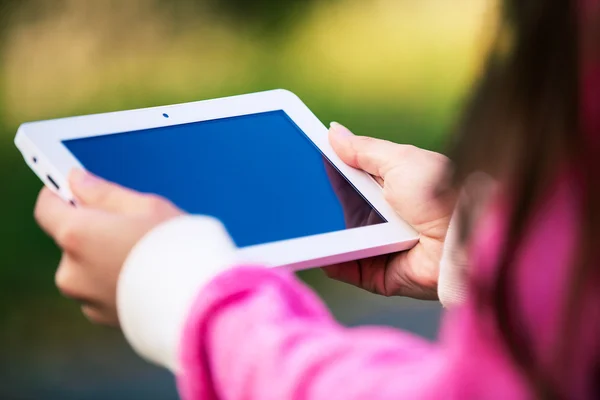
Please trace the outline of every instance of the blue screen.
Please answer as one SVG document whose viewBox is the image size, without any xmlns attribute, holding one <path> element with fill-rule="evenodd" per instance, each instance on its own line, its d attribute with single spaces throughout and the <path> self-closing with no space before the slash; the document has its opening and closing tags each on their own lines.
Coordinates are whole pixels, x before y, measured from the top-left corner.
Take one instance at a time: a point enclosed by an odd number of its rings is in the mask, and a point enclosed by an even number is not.
<svg viewBox="0 0 600 400">
<path fill-rule="evenodd" d="M 325 157 L 313 143 L 283 111 L 270 112 L 143 130 L 69 140 L 62 142 L 87 170 L 109 180 L 138 191 L 161 195 L 189 213 L 214 216 L 223 222 L 237 245 L 242 247 L 330 232 L 386 222 Z"/>
</svg>

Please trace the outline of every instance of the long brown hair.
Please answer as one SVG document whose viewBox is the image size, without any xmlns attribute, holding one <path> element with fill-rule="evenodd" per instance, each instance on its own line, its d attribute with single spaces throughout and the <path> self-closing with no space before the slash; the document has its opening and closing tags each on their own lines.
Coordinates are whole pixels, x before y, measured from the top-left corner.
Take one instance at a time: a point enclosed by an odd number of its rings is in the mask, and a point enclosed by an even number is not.
<svg viewBox="0 0 600 400">
<path fill-rule="evenodd" d="M 484 171 L 499 179 L 510 189 L 509 222 L 496 280 L 491 287 L 475 287 L 474 295 L 481 308 L 491 311 L 502 339 L 513 360 L 529 381 L 536 397 L 550 399 L 567 397 L 565 390 L 534 355 L 531 337 L 522 328 L 524 324 L 510 283 L 514 277 L 515 258 L 524 239 L 524 233 L 550 185 L 556 178 L 560 168 L 568 168 L 578 182 L 580 205 L 580 236 L 583 240 L 576 251 L 578 258 L 574 260 L 560 327 L 561 343 L 553 359 L 558 363 L 566 362 L 573 339 L 573 328 L 584 317 L 577 313 L 585 292 L 595 283 L 599 284 L 600 210 L 600 170 L 598 149 L 589 144 L 589 131 L 584 130 L 584 116 L 581 111 L 582 85 L 580 79 L 582 70 L 580 12 L 577 1 L 568 0 L 509 0 L 504 2 L 502 27 L 488 61 L 487 67 L 458 130 L 457 139 L 451 147 L 450 156 L 456 164 L 452 174 L 452 187 L 459 188 L 473 171 Z M 468 209 L 460 210 L 463 244 L 468 242 L 473 224 Z M 596 387 L 595 397 L 600 399 L 600 387 Z M 598 367 L 595 378 L 600 379 Z"/>
</svg>

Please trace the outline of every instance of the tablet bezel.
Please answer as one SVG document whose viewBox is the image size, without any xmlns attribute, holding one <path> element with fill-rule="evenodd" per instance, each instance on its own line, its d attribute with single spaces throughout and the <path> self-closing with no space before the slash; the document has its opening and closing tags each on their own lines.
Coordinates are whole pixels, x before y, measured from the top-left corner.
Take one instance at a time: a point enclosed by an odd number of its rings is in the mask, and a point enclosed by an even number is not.
<svg viewBox="0 0 600 400">
<path fill-rule="evenodd" d="M 286 266 L 296 269 L 309 268 L 358 259 L 408 249 L 418 242 L 418 233 L 404 221 L 399 216 L 385 200 L 381 188 L 371 176 L 348 166 L 337 155 L 328 142 L 328 130 L 322 123 L 296 95 L 286 90 L 279 89 L 269 91 L 182 104 L 26 123 L 19 128 L 15 142 L 29 166 L 48 187 L 67 201 L 73 200 L 67 184 L 68 173 L 74 168 L 84 168 L 62 142 L 66 140 L 128 132 L 280 110 L 284 111 L 306 135 L 387 221 L 386 223 L 241 248 L 240 255 L 245 261 L 277 266 Z"/>
</svg>

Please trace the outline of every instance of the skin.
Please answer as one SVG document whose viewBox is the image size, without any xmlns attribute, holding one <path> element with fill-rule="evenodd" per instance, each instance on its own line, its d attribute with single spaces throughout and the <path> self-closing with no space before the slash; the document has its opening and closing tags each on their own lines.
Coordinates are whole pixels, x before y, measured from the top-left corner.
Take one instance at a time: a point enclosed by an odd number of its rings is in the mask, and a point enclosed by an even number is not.
<svg viewBox="0 0 600 400">
<path fill-rule="evenodd" d="M 180 210 L 166 200 L 157 196 L 138 193 L 108 182 L 80 170 L 72 171 L 69 181 L 71 189 L 79 204 L 76 208 L 65 202 L 46 188 L 41 190 L 35 209 L 35 218 L 42 229 L 53 238 L 62 251 L 62 257 L 55 276 L 56 285 L 63 295 L 80 302 L 82 311 L 91 321 L 101 324 L 117 326 L 118 322 L 116 307 L 116 286 L 121 267 L 132 248 L 146 233 L 159 224 L 182 214 Z"/>
<path fill-rule="evenodd" d="M 80 170 L 74 170 L 69 177 L 70 187 L 80 206 L 74 207 L 63 201 L 46 188 L 40 192 L 35 208 L 35 218 L 42 229 L 55 241 L 62 251 L 62 258 L 56 273 L 56 284 L 62 294 L 79 302 L 86 317 L 95 323 L 117 326 L 116 289 L 120 270 L 132 248 L 144 235 L 158 225 L 184 213 L 170 202 L 158 196 L 134 192 Z M 455 200 L 452 193 L 443 198 L 434 197 L 434 189 L 448 163 L 447 159 L 440 154 L 412 147 L 366 137 L 355 136 L 339 124 L 332 124 L 330 142 L 341 159 L 352 167 L 364 170 L 374 176 L 382 186 L 385 197 L 400 215 L 421 234 L 420 243 L 409 251 L 331 266 L 324 269 L 328 276 L 383 295 L 401 295 L 424 299 L 437 299 L 438 266 L 444 239 Z"/>
<path fill-rule="evenodd" d="M 357 286 L 374 293 L 389 296 L 399 295 L 422 299 L 437 299 L 437 283 L 439 272 L 439 263 L 448 226 L 456 200 L 454 192 L 448 192 L 442 196 L 436 196 L 436 188 L 443 174 L 449 166 L 449 160 L 443 155 L 415 147 L 367 137 L 355 136 L 345 127 L 334 123 L 330 131 L 330 143 L 340 158 L 348 165 L 365 171 L 372 175 L 382 187 L 385 198 L 401 217 L 420 233 L 419 243 L 409 251 L 345 263 L 324 268 L 327 276 Z"/>
</svg>

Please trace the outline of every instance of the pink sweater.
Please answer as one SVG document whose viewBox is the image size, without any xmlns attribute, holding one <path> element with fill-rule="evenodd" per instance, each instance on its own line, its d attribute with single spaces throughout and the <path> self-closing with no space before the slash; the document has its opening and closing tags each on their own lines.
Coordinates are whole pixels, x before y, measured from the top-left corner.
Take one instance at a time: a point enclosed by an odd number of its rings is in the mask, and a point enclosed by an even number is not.
<svg viewBox="0 0 600 400">
<path fill-rule="evenodd" d="M 236 264 L 234 248 L 221 225 L 205 217 L 183 217 L 160 226 L 141 241 L 130 255 L 120 278 L 118 302 L 123 331 L 135 350 L 149 360 L 168 367 L 177 375 L 179 391 L 183 399 L 432 399 L 525 399 L 530 395 L 520 374 L 506 355 L 494 325 L 468 301 L 447 311 L 439 341 L 431 343 L 409 333 L 382 327 L 344 328 L 334 321 L 318 297 L 286 270 L 250 266 L 229 268 Z M 520 259 L 518 279 L 515 284 L 528 324 L 525 328 L 534 335 L 540 357 L 554 344 L 558 311 L 566 272 L 571 264 L 570 250 L 576 240 L 573 189 L 565 178 L 558 184 L 548 200 Z M 489 210 L 477 232 L 477 250 L 472 256 L 478 277 L 486 281 L 494 272 L 488 267 L 496 258 L 502 227 L 499 210 Z M 592 383 L 582 379 L 591 362 L 599 359 L 598 332 L 583 332 L 577 368 L 562 372 L 565 384 L 574 399 L 585 399 Z M 588 311 L 598 316 L 598 296 Z"/>
</svg>

